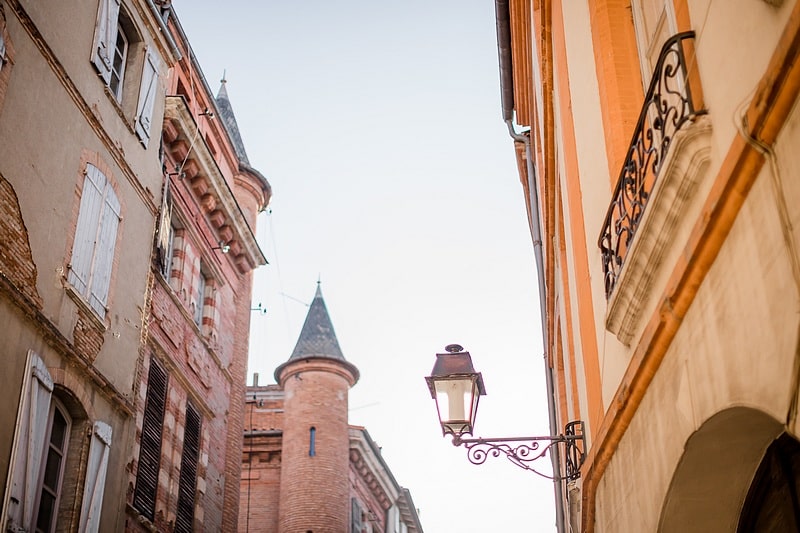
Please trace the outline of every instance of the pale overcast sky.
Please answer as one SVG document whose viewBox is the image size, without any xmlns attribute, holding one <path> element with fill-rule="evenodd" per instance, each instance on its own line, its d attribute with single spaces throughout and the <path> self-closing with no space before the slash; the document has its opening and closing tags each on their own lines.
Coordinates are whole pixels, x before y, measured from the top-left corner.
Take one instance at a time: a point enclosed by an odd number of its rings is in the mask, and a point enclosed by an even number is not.
<svg viewBox="0 0 800 533">
<path fill-rule="evenodd" d="M 261 384 L 274 383 L 273 370 L 291 355 L 318 279 L 345 357 L 360 368 L 361 378 L 350 394 L 350 423 L 367 427 L 399 483 L 411 491 L 426 533 L 554 532 L 553 484 L 498 457 L 476 467 L 441 434 L 424 378 L 447 343 L 459 343 L 469 351 L 488 388 L 479 408 L 476 437 L 548 435 L 535 265 L 512 143 L 501 118 L 494 9 L 492 0 L 456 0 L 256 2 L 249 0 L 177 0 L 173 3 L 213 91 L 226 70 L 227 89 L 251 164 L 268 178 L 275 194 L 269 212 L 259 216 L 258 240 L 270 263 L 255 272 L 254 304 L 266 306 L 266 315 L 253 314 L 248 380 L 259 371 Z"/>
</svg>

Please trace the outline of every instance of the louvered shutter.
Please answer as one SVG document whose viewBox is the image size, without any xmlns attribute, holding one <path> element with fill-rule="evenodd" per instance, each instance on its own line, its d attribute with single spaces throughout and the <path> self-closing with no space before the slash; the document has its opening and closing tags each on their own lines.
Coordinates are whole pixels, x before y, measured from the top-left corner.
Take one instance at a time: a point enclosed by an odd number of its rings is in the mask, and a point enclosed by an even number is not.
<svg viewBox="0 0 800 533">
<path fill-rule="evenodd" d="M 105 316 L 108 293 L 109 288 L 118 228 L 120 219 L 120 204 L 110 183 L 106 183 L 97 245 L 95 249 L 95 256 L 89 300 L 91 306 L 101 316 Z"/>
<path fill-rule="evenodd" d="M 40 469 L 48 423 L 48 417 L 53 386 L 53 381 L 44 363 L 39 356 L 29 351 L 29 378 L 27 388 L 23 392 L 19 414 L 19 422 L 15 436 L 16 450 L 12 474 L 12 482 L 10 490 L 9 520 L 16 525 L 28 528 L 33 520 L 33 509 L 37 492 Z"/>
<path fill-rule="evenodd" d="M 158 87 L 158 70 L 160 63 L 158 58 L 149 48 L 146 53 L 146 58 L 144 62 L 143 71 L 135 122 L 135 129 L 139 138 L 146 147 L 150 138 L 150 133 L 156 95 Z"/>
<path fill-rule="evenodd" d="M 356 498 L 351 498 L 351 533 L 362 533 L 362 526 L 361 517 L 362 513 L 360 505 Z"/>
<path fill-rule="evenodd" d="M 199 413 L 191 404 L 187 403 L 184 437 L 184 441 L 179 482 L 179 491 L 175 529 L 175 533 L 191 533 L 193 529 L 197 468 L 200 446 L 201 419 Z"/>
<path fill-rule="evenodd" d="M 86 533 L 96 533 L 99 529 L 100 514 L 104 491 L 106 474 L 111 443 L 112 429 L 108 424 L 99 421 L 94 424 L 93 436 L 92 434 L 87 464 L 86 477 L 84 489 L 79 531 Z"/>
<path fill-rule="evenodd" d="M 107 85 L 110 81 L 118 28 L 118 20 L 120 5 L 120 0 L 100 0 L 97 22 L 95 33 L 95 39 L 92 56 L 92 62 Z"/>
<path fill-rule="evenodd" d="M 92 262 L 103 203 L 102 193 L 106 184 L 106 179 L 98 169 L 92 165 L 87 164 L 79 209 L 69 273 L 68 280 L 81 294 L 86 294 L 89 284 L 92 266 Z"/>
<path fill-rule="evenodd" d="M 153 358 L 148 375 L 148 387 L 146 398 L 136 482 L 133 505 L 139 512 L 152 521 L 155 513 L 155 505 L 160 465 L 162 433 L 167 390 L 168 378 L 166 373 Z"/>
</svg>

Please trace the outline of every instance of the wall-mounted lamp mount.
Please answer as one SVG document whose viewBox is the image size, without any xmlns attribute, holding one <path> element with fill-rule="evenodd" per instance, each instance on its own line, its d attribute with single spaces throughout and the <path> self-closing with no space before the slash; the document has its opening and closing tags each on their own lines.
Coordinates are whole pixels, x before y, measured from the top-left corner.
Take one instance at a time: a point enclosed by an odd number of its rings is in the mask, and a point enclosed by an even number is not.
<svg viewBox="0 0 800 533">
<path fill-rule="evenodd" d="M 210 248 L 213 250 L 219 250 L 224 254 L 228 254 L 230 250 L 230 245 L 226 243 L 223 241 L 219 241 L 218 246 Z"/>
<path fill-rule="evenodd" d="M 497 438 L 463 438 L 464 435 L 472 435 L 480 396 L 486 394 L 481 374 L 474 370 L 470 354 L 457 344 L 452 344 L 445 347 L 446 353 L 438 354 L 431 375 L 425 378 L 432 397 L 435 401 L 443 435 L 452 434 L 452 445 L 465 447 L 469 461 L 474 464 L 483 464 L 489 456 L 498 457 L 503 454 L 515 465 L 552 480 L 574 480 L 580 478 L 580 469 L 585 459 L 584 423 L 580 420 L 567 423 L 563 434 L 552 436 Z M 554 447 L 559 447 L 565 460 L 563 470 L 548 475 L 533 468 L 533 462 L 543 457 Z"/>
</svg>

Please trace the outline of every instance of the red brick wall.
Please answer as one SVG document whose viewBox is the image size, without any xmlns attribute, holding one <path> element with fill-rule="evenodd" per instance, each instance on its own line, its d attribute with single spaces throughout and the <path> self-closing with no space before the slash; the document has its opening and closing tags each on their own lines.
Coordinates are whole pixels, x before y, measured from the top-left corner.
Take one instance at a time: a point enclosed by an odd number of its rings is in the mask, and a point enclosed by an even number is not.
<svg viewBox="0 0 800 533">
<path fill-rule="evenodd" d="M 348 531 L 350 502 L 348 473 L 349 466 L 348 400 L 349 383 L 335 362 L 320 364 L 318 360 L 308 364 L 315 366 L 313 371 L 301 361 L 285 369 L 283 376 L 285 395 L 281 482 L 281 491 L 279 507 L 279 531 L 312 531 L 316 533 L 340 533 Z M 316 456 L 309 457 L 309 431 L 312 426 L 316 428 Z"/>
<path fill-rule="evenodd" d="M 240 509 L 238 523 L 238 531 L 267 532 L 278 532 L 278 506 L 280 491 L 281 453 L 281 436 L 268 437 L 256 435 L 245 439 L 241 475 Z"/>
<path fill-rule="evenodd" d="M 32 258 L 27 232 L 16 195 L 12 186 L 4 177 L 0 175 L 0 244 L 0 271 L 13 282 L 18 289 L 35 303 L 36 307 L 41 308 L 42 302 L 36 287 L 37 270 Z"/>
</svg>

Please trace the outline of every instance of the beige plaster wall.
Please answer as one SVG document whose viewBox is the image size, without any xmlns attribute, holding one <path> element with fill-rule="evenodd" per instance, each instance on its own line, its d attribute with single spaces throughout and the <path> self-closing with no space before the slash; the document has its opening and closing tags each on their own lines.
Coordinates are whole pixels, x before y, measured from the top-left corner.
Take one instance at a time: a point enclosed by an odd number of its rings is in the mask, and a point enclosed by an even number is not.
<svg viewBox="0 0 800 533">
<path fill-rule="evenodd" d="M 107 314 L 108 330 L 95 364 L 120 392 L 131 395 L 139 344 L 146 283 L 155 217 L 154 210 L 159 204 L 161 176 L 157 153 L 163 102 L 159 98 L 149 147 L 145 149 L 125 121 L 119 115 L 89 59 L 96 15 L 96 3 L 73 5 L 57 3 L 45 6 L 32 2 L 24 6 L 47 39 L 58 63 L 63 66 L 69 79 L 81 90 L 96 120 L 122 151 L 129 167 L 127 174 L 81 112 L 65 84 L 32 41 L 13 13 L 7 12 L 8 25 L 17 53 L 0 122 L 0 171 L 12 184 L 18 197 L 38 273 L 37 288 L 44 301 L 43 311 L 67 338 L 71 338 L 77 318 L 75 304 L 66 294 L 61 282 L 71 254 L 68 243 L 74 228 L 78 199 L 75 192 L 81 169 L 81 155 L 84 150 L 96 153 L 111 170 L 123 209 L 116 270 L 110 290 L 111 311 Z M 128 175 L 143 188 L 145 198 L 140 197 Z M 70 19 L 69 25 L 58 23 Z M 76 8 L 83 16 L 75 16 Z"/>
<path fill-rule="evenodd" d="M 785 419 L 791 398 L 790 389 L 800 306 L 775 206 L 775 194 L 766 168 L 754 186 L 717 259 L 703 283 L 642 403 L 599 485 L 597 497 L 597 531 L 656 531 L 664 498 L 687 439 L 714 414 L 733 406 L 747 406 L 760 410 L 779 421 Z M 781 140 L 797 143 L 799 138 Z"/>
</svg>

